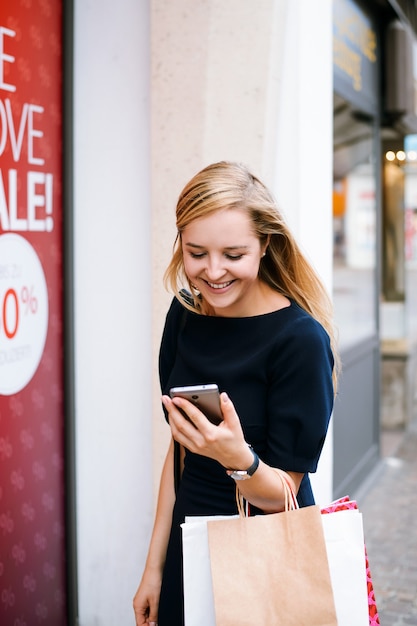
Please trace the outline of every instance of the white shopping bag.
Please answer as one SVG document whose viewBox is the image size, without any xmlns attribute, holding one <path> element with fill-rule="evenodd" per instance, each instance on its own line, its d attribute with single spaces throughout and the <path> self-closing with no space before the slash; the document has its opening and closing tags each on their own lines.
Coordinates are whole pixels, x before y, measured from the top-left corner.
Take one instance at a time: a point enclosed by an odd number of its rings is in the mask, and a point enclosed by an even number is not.
<svg viewBox="0 0 417 626">
<path fill-rule="evenodd" d="M 333 513 L 322 515 L 322 519 L 333 592 L 339 626 L 369 626 L 369 617 L 365 553 L 362 515 L 357 509 L 337 511 Z"/>
<path fill-rule="evenodd" d="M 211 520 L 232 519 L 239 516 L 209 516 L 205 517 L 187 517 L 182 525 L 183 557 L 184 597 L 184 620 L 185 626 L 216 626 L 212 583 L 207 528 L 207 521 Z"/>
</svg>

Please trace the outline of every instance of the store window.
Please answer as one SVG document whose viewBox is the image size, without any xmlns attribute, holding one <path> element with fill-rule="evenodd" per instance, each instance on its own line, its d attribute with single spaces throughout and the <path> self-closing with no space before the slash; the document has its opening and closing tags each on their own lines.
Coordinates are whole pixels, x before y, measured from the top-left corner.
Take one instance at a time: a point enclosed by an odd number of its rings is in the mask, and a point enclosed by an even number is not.
<svg viewBox="0 0 417 626">
<path fill-rule="evenodd" d="M 417 134 L 411 134 L 404 137 L 384 141 L 382 145 L 383 150 L 384 198 L 383 244 L 381 329 L 383 339 L 390 340 L 402 339 L 408 335 L 417 336 L 417 304 L 415 284 L 417 273 Z"/>
<path fill-rule="evenodd" d="M 413 134 L 405 137 L 404 145 L 405 149 L 404 153 L 405 171 L 405 257 L 408 268 L 417 269 L 417 134 Z M 396 153 L 395 157 L 398 158 Z"/>
<path fill-rule="evenodd" d="M 374 335 L 376 331 L 376 261 L 377 257 L 376 236 L 376 180 L 374 136 L 374 121 L 356 110 L 340 96 L 335 93 L 334 100 L 334 176 L 333 199 L 334 268 L 333 298 L 336 323 L 338 328 L 340 348 L 346 349 Z"/>
</svg>

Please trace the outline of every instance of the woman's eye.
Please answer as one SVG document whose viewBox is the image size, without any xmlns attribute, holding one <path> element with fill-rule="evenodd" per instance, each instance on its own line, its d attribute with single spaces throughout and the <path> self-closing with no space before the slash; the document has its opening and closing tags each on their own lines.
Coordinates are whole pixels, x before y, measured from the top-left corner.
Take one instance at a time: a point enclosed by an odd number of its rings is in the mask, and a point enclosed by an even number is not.
<svg viewBox="0 0 417 626">
<path fill-rule="evenodd" d="M 243 256 L 243 254 L 235 255 L 225 254 L 227 255 L 225 255 L 227 259 L 234 261 L 241 259 Z"/>
<path fill-rule="evenodd" d="M 233 261 L 236 261 L 242 258 L 244 254 L 239 254 L 235 255 L 226 253 L 224 255 L 226 259 Z M 193 252 L 189 252 L 191 258 L 196 259 L 200 259 L 204 258 L 207 254 L 206 252 L 199 252 L 201 253 Z"/>
</svg>

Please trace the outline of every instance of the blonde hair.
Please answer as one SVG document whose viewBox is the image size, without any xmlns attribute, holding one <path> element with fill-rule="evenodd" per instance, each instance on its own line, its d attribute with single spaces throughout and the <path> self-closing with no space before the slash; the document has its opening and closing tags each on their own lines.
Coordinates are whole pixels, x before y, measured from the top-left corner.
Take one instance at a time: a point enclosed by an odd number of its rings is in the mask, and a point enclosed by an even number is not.
<svg viewBox="0 0 417 626">
<path fill-rule="evenodd" d="M 333 380 L 335 391 L 339 364 L 333 321 L 333 311 L 330 298 L 321 280 L 301 251 L 278 209 L 273 197 L 265 185 L 242 164 L 223 161 L 208 166 L 193 177 L 180 194 L 176 209 L 176 224 L 178 232 L 174 245 L 173 255 L 164 277 L 165 284 L 187 308 L 197 313 L 203 313 L 201 302 L 193 286 L 185 274 L 181 241 L 181 234 L 187 225 L 194 220 L 227 208 L 247 211 L 252 223 L 254 232 L 262 243 L 269 241 L 266 255 L 260 260 L 259 278 L 278 292 L 293 300 L 321 324 L 329 335 L 335 362 Z M 186 284 L 194 297 L 184 300 L 179 293 Z"/>
</svg>

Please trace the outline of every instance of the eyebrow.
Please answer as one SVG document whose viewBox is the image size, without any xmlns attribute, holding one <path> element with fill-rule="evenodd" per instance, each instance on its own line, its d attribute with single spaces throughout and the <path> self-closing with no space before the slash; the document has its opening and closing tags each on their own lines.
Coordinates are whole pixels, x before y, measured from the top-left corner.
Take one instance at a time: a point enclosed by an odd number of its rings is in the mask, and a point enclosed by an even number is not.
<svg viewBox="0 0 417 626">
<path fill-rule="evenodd" d="M 235 245 L 233 246 L 227 246 L 223 249 L 228 250 L 240 250 L 244 249 L 244 250 L 248 249 L 248 245 Z M 205 249 L 205 246 L 200 245 L 190 242 L 185 242 L 185 246 L 189 247 L 202 250 L 203 249 Z"/>
</svg>

